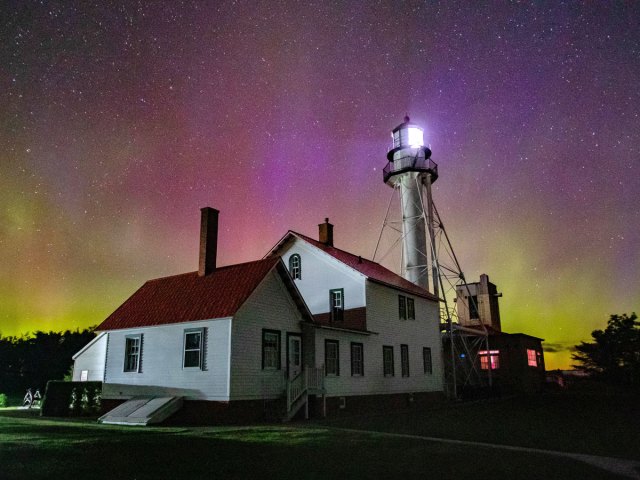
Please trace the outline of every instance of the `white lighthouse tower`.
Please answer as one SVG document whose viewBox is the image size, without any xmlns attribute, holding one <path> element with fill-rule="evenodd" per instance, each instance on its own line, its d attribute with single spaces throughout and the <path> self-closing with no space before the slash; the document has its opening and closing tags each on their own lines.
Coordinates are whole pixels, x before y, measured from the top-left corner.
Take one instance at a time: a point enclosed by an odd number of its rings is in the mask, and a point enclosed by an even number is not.
<svg viewBox="0 0 640 480">
<path fill-rule="evenodd" d="M 477 311 L 476 297 L 472 295 L 432 197 L 431 187 L 438 177 L 438 166 L 431 158 L 431 150 L 425 145 L 423 129 L 405 117 L 404 122 L 392 130 L 393 146 L 387 155 L 388 164 L 383 171 L 384 182 L 395 189 L 391 200 L 399 193 L 402 217 L 401 224 L 402 251 L 401 274 L 408 280 L 426 289 L 440 299 L 440 321 L 446 362 L 445 381 L 449 394 L 455 398 L 458 396 L 458 386 L 492 385 L 492 369 L 482 372 L 479 351 L 489 351 L 489 337 L 485 324 L 481 322 L 474 328 L 459 323 L 455 296 L 459 291 L 469 299 L 469 309 L 473 308 Z M 382 229 L 388 226 L 398 232 L 397 222 L 389 222 L 389 208 Z M 383 233 L 381 232 L 374 256 L 375 260 Z"/>
<path fill-rule="evenodd" d="M 399 190 L 402 210 L 402 275 L 408 280 L 432 292 L 437 296 L 439 292 L 438 283 L 437 261 L 433 247 L 434 234 L 433 229 L 433 205 L 431 197 L 431 185 L 438 178 L 437 165 L 431 158 L 431 151 L 424 143 L 423 129 L 410 121 L 409 117 L 405 117 L 405 121 L 392 131 L 393 147 L 387 154 L 388 163 L 383 172 L 383 177 L 386 184 Z"/>
</svg>

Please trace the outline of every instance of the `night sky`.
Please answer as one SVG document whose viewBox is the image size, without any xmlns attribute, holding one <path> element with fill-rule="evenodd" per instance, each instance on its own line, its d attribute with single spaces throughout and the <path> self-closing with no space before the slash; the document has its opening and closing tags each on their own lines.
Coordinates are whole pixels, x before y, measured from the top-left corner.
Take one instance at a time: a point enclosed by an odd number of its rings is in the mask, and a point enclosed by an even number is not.
<svg viewBox="0 0 640 480">
<path fill-rule="evenodd" d="M 486 272 L 501 292 L 502 328 L 545 338 L 547 368 L 569 366 L 569 348 L 606 324 L 609 315 L 640 309 L 640 2 L 535 2 L 320 2 L 57 2 L 4 1 L 0 10 L 0 334 L 7 336 L 38 330 L 82 328 L 99 323 L 147 279 L 197 270 L 200 207 L 211 206 L 222 211 L 218 265 L 260 259 L 290 229 L 316 237 L 318 224 L 327 216 L 334 225 L 336 246 L 371 259 L 392 190 L 381 181 L 392 130 L 407 115 L 423 126 L 441 175 L 434 187 L 435 202 L 469 281 Z"/>
</svg>

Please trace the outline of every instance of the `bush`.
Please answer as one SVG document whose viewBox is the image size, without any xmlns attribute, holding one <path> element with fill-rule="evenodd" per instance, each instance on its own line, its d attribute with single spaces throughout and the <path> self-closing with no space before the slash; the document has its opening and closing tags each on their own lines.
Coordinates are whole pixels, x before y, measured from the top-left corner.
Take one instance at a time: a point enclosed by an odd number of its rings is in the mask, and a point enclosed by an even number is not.
<svg viewBox="0 0 640 480">
<path fill-rule="evenodd" d="M 4 408 L 7 407 L 8 400 L 7 399 L 7 395 L 3 394 L 0 393 L 0 408 Z"/>
<path fill-rule="evenodd" d="M 62 417 L 71 416 L 81 416 L 85 415 L 90 416 L 99 413 L 100 409 L 102 382 L 77 382 L 49 381 L 42 404 L 41 415 L 46 416 L 58 416 Z"/>
</svg>

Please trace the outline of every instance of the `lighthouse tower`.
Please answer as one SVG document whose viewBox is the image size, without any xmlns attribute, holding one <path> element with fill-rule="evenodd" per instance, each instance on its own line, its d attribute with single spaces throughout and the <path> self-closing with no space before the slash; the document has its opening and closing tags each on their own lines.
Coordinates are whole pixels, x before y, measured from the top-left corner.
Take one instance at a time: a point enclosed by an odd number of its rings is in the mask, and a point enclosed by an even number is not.
<svg viewBox="0 0 640 480">
<path fill-rule="evenodd" d="M 438 278 L 437 261 L 433 247 L 434 242 L 433 221 L 433 205 L 431 195 L 431 185 L 438 179 L 437 165 L 431 158 L 431 150 L 424 145 L 423 128 L 410 122 L 409 117 L 405 117 L 405 121 L 392 131 L 393 147 L 387 154 L 388 163 L 383 172 L 384 183 L 400 191 L 402 215 L 402 275 L 408 280 L 438 296 Z"/>
<path fill-rule="evenodd" d="M 384 182 L 394 189 L 392 200 L 399 195 L 402 215 L 401 223 L 402 257 L 401 272 L 404 278 L 429 291 L 440 299 L 440 321 L 446 365 L 445 370 L 445 381 L 448 393 L 455 399 L 458 394 L 458 386 L 479 386 L 492 384 L 492 372 L 482 370 L 479 352 L 490 351 L 488 331 L 484 321 L 470 325 L 464 322 L 464 311 L 461 319 L 458 313 L 458 303 L 470 312 L 478 312 L 479 295 L 475 294 L 467 283 L 442 221 L 433 201 L 431 187 L 438 178 L 438 166 L 431 158 L 431 150 L 425 145 L 423 129 L 405 117 L 404 122 L 396 127 L 392 132 L 393 145 L 387 156 L 388 163 L 383 171 Z M 389 220 L 391 200 L 373 258 L 376 258 L 385 226 L 396 232 L 400 231 L 399 222 Z M 456 298 L 465 299 L 456 303 Z M 392 248 L 398 243 L 394 242 Z"/>
</svg>

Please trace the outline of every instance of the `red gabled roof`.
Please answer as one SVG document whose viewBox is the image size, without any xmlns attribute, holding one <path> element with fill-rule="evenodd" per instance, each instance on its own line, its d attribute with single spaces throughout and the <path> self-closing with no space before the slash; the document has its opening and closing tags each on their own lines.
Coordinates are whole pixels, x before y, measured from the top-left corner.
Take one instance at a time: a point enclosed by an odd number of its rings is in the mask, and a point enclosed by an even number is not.
<svg viewBox="0 0 640 480">
<path fill-rule="evenodd" d="M 334 247 L 325 244 L 299 233 L 290 230 L 279 243 L 281 245 L 288 235 L 293 235 L 299 238 L 321 250 L 364 275 L 372 281 L 399 289 L 421 297 L 433 300 L 438 301 L 438 298 L 426 290 L 407 280 L 377 263 Z M 279 245 L 272 250 L 274 251 L 280 246 Z"/>
<path fill-rule="evenodd" d="M 197 271 L 148 281 L 103 322 L 96 329 L 100 331 L 159 325 L 233 316 L 264 278 L 280 262 L 279 258 L 275 257 L 247 263 L 222 267 L 205 276 L 199 276 Z"/>
</svg>

